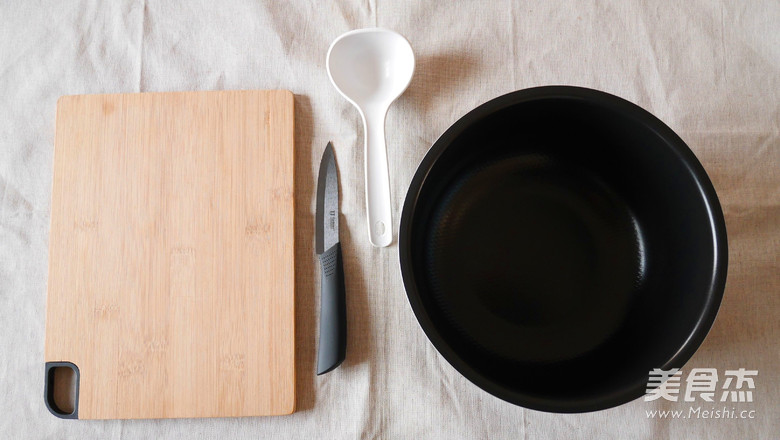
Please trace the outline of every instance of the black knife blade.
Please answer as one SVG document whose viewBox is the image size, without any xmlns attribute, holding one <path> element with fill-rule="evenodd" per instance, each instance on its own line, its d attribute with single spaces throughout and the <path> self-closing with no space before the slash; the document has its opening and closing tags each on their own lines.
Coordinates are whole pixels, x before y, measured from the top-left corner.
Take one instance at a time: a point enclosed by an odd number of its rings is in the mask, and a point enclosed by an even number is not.
<svg viewBox="0 0 780 440">
<path fill-rule="evenodd" d="M 339 195 L 338 186 L 338 177 L 335 160 L 334 150 L 331 141 L 327 145 L 322 157 L 319 171 L 317 193 L 315 230 L 316 242 L 316 252 L 318 255 L 323 253 L 334 245 L 339 242 L 338 225 L 338 199 Z"/>
<path fill-rule="evenodd" d="M 346 357 L 346 311 L 345 288 L 342 255 L 338 232 L 339 217 L 338 196 L 338 175 L 336 167 L 334 149 L 330 141 L 323 154 L 319 170 L 315 218 L 316 252 L 319 256 L 321 272 L 321 291 L 320 328 L 317 371 L 318 376 L 331 371 L 340 365 Z"/>
</svg>

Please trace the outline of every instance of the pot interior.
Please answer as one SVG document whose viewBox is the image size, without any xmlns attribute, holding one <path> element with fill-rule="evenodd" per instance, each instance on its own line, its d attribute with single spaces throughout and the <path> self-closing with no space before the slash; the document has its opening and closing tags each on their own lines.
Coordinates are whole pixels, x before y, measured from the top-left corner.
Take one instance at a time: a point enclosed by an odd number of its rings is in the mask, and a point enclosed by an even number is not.
<svg viewBox="0 0 780 440">
<path fill-rule="evenodd" d="M 440 351 L 472 381 L 505 399 L 544 410 L 581 411 L 617 403 L 611 396 L 622 395 L 626 401 L 641 394 L 650 369 L 665 366 L 693 339 L 701 340 L 708 329 L 723 291 L 714 288 L 718 264 L 717 221 L 701 179 L 700 165 L 679 138 L 663 136 L 662 123 L 637 107 L 635 111 L 625 111 L 626 104 L 555 94 L 473 113 L 436 143 L 413 183 L 402 222 L 401 253 L 406 286 L 419 320 Z"/>
</svg>

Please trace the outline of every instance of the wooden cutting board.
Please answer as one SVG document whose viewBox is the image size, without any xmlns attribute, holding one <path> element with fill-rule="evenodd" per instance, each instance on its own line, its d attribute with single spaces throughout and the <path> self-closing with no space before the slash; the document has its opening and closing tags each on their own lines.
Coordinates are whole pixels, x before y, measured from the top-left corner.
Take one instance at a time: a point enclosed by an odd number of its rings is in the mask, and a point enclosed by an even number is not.
<svg viewBox="0 0 780 440">
<path fill-rule="evenodd" d="M 45 355 L 47 405 L 59 417 L 87 419 L 256 416 L 290 414 L 295 408 L 294 316 L 294 182 L 293 95 L 287 91 L 222 91 L 66 96 L 58 100 L 54 159 Z M 67 380 L 71 375 L 75 382 L 69 393 Z"/>
</svg>

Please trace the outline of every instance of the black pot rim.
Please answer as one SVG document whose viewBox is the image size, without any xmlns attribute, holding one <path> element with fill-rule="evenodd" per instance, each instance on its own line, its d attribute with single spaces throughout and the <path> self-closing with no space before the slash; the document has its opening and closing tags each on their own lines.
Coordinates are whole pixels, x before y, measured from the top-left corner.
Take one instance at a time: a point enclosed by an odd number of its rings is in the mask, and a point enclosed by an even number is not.
<svg viewBox="0 0 780 440">
<path fill-rule="evenodd" d="M 652 114 L 633 103 L 605 92 L 581 87 L 556 85 L 536 87 L 508 93 L 482 104 L 459 119 L 436 140 L 419 165 L 410 184 L 403 206 L 399 231 L 399 253 L 402 278 L 410 305 L 423 331 L 440 354 L 461 374 L 476 385 L 491 394 L 508 402 L 535 410 L 562 413 L 575 413 L 602 410 L 623 404 L 641 396 L 646 392 L 647 376 L 643 376 L 628 386 L 596 397 L 562 402 L 557 400 L 523 394 L 506 388 L 482 375 L 459 357 L 443 338 L 429 316 L 419 296 L 411 263 L 411 250 L 412 222 L 419 194 L 431 169 L 448 146 L 463 132 L 478 121 L 507 107 L 530 101 L 554 99 L 582 100 L 617 111 L 647 126 L 672 149 L 693 175 L 709 208 L 710 219 L 709 226 L 713 232 L 715 247 L 715 257 L 713 263 L 713 275 L 710 281 L 708 301 L 702 310 L 696 325 L 686 341 L 674 355 L 657 368 L 665 369 L 680 368 L 690 359 L 706 337 L 717 315 L 725 287 L 728 261 L 727 233 L 722 211 L 716 192 L 704 168 L 691 150 L 675 132 Z"/>
</svg>

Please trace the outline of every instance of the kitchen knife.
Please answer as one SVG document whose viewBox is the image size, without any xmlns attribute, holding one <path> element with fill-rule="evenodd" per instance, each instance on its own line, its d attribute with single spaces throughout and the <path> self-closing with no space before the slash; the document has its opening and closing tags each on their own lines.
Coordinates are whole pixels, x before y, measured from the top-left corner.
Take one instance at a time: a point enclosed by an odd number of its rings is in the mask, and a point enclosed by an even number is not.
<svg viewBox="0 0 780 440">
<path fill-rule="evenodd" d="M 319 256 L 321 272 L 321 290 L 320 329 L 317 370 L 317 375 L 324 374 L 338 367 L 346 357 L 346 313 L 345 290 L 342 255 L 339 240 L 338 177 L 332 143 L 329 142 L 323 154 L 319 171 L 316 204 L 316 252 Z"/>
</svg>

